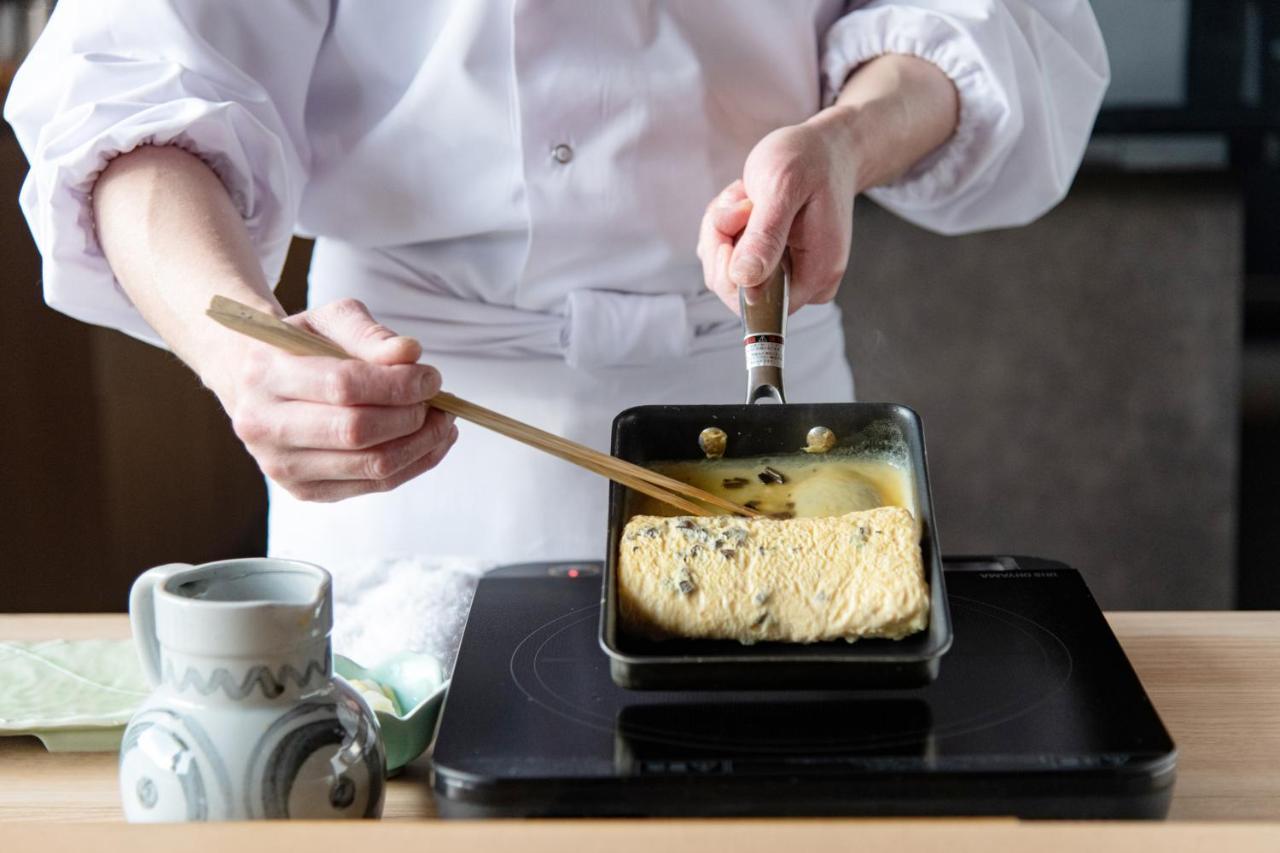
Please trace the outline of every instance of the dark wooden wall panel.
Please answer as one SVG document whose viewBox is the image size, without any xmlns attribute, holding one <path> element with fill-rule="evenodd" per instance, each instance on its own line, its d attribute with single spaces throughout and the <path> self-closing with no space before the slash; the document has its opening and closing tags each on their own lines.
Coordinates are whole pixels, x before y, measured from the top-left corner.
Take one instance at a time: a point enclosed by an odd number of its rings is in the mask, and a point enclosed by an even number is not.
<svg viewBox="0 0 1280 853">
<path fill-rule="evenodd" d="M 0 253 L 5 271 L 0 286 L 0 315 L 5 333 L 0 340 L 0 497 L 0 610 L 22 610 L 43 602 L 65 602 L 70 609 L 88 605 L 95 597 L 93 588 L 71 578 L 91 579 L 106 567 L 108 535 L 100 496 L 102 483 L 97 443 L 99 411 L 88 381 L 92 352 L 84 326 L 47 310 L 39 292 L 39 261 L 15 201 L 26 163 L 11 135 L 0 133 L 0 232 Z"/>
<path fill-rule="evenodd" d="M 234 436 L 216 400 L 175 356 L 115 332 L 78 323 L 44 306 L 39 287 L 39 259 L 15 200 L 27 165 L 8 130 L 0 133 L 0 254 L 6 266 L 0 301 L 5 333 L 0 344 L 0 486 L 0 611 L 93 611 L 125 609 L 129 584 L 140 571 L 162 562 L 195 562 L 262 553 L 265 546 L 265 488 L 254 464 Z M 296 308 L 303 304 L 310 242 L 296 241 L 280 289 L 285 303 Z"/>
</svg>

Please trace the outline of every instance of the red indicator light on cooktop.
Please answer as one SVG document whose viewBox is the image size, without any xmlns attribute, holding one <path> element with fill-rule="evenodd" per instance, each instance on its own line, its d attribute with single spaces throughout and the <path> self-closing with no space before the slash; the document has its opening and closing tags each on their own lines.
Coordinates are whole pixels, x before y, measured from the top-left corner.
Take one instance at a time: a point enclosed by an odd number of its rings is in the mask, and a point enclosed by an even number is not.
<svg viewBox="0 0 1280 853">
<path fill-rule="evenodd" d="M 561 564 L 548 566 L 546 570 L 549 575 L 572 579 L 576 579 L 599 576 L 600 567 L 589 564 Z"/>
</svg>

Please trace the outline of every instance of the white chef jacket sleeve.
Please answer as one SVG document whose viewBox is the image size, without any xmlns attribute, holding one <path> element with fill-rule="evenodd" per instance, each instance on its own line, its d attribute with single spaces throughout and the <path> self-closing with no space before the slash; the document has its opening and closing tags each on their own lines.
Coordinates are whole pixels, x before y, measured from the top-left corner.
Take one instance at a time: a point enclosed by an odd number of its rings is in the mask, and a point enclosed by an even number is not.
<svg viewBox="0 0 1280 853">
<path fill-rule="evenodd" d="M 936 64 L 955 83 L 960 99 L 959 123 L 952 138 L 894 183 L 871 190 L 868 195 L 903 218 L 940 233 L 951 234 L 1025 224 L 1044 213 L 1064 197 L 1078 167 L 1109 78 L 1109 66 L 1101 34 L 1086 0 L 874 0 L 858 2 L 825 33 L 822 61 L 824 103 L 833 103 L 849 74 L 861 63 L 885 53 L 914 55 Z"/>
<path fill-rule="evenodd" d="M 328 0 L 217 0 L 63 0 L 15 77 L 4 112 L 31 164 L 19 200 L 43 259 L 43 284 L 46 303 L 64 313 L 163 345 L 115 280 L 95 238 L 90 193 L 98 174 L 112 157 L 144 144 L 175 144 L 201 157 L 221 179 L 245 222 L 269 282 L 278 280 L 290 240 L 309 161 L 302 118 L 307 87 L 329 14 Z"/>
</svg>

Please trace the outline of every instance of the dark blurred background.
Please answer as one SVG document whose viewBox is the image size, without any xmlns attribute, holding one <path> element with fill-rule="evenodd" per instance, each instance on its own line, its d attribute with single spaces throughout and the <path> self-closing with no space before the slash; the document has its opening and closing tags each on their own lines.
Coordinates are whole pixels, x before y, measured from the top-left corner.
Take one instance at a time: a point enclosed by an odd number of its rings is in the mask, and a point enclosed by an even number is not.
<svg viewBox="0 0 1280 853">
<path fill-rule="evenodd" d="M 1272 0 L 1093 0 L 1113 61 L 1113 83 L 1083 169 L 1067 201 L 1031 227 L 956 238 L 939 238 L 860 201 L 850 271 L 840 296 L 861 399 L 903 401 L 919 409 L 926 427 L 941 541 L 947 553 L 1012 552 L 1060 558 L 1082 569 L 1105 608 L 1280 608 L 1280 248 L 1280 4 Z M 79 324 L 42 306 L 38 258 L 15 201 L 26 164 L 6 125 L 0 129 L 0 245 L 7 279 L 0 288 L 2 410 L 0 423 L 0 611 L 122 610 L 131 578 L 150 565 L 260 553 L 264 546 L 265 489 L 214 400 L 174 357 L 110 331 Z M 5 85 L 51 7 L 49 0 L 0 1 L 0 67 Z M 287 308 L 302 307 L 310 245 L 297 240 L 279 292 Z"/>
</svg>

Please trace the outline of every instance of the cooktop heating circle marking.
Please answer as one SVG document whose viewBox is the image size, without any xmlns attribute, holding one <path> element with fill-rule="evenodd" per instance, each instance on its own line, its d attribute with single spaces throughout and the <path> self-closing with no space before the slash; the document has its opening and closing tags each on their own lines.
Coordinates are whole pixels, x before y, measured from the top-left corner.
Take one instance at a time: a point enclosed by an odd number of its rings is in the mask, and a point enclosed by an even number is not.
<svg viewBox="0 0 1280 853">
<path fill-rule="evenodd" d="M 807 741 L 739 742 L 726 738 L 711 738 L 650 726 L 627 724 L 625 735 L 672 745 L 746 749 L 756 753 L 783 752 L 837 746 L 848 748 L 884 748 L 917 741 L 924 735 L 934 739 L 962 735 L 1001 724 L 1026 715 L 1064 690 L 1074 671 L 1074 660 L 1067 646 L 1055 633 L 1032 620 L 1004 608 L 962 596 L 951 596 L 952 607 L 978 615 L 1024 637 L 1041 655 L 1038 671 L 1054 671 L 1051 685 L 1032 696 L 1015 696 L 958 719 L 944 720 L 916 730 L 901 730 L 884 736 L 862 735 L 856 739 L 820 739 Z M 608 705 L 610 714 L 598 713 L 563 695 L 544 677 L 544 663 L 598 665 L 579 655 L 547 656 L 548 647 L 567 632 L 593 621 L 600 611 L 598 603 L 571 610 L 528 633 L 513 650 L 508 668 L 513 682 L 528 700 L 558 717 L 598 731 L 612 734 L 620 732 L 616 713 L 629 704 Z M 869 699 L 919 697 L 919 691 L 852 691 Z M 673 694 L 644 693 L 630 706 L 657 705 Z M 717 692 L 699 692 L 698 698 L 713 702 Z M 762 699 L 776 701 L 780 691 L 763 692 Z M 588 645 L 593 653 L 602 654 L 593 642 Z M 849 694 L 841 691 L 840 698 L 847 699 Z"/>
<path fill-rule="evenodd" d="M 593 615 L 598 614 L 598 606 L 594 605 L 576 610 L 548 622 L 525 637 L 513 652 L 509 666 L 514 681 L 528 700 L 560 717 L 595 730 L 611 734 L 619 733 L 615 714 L 608 715 L 595 713 L 559 695 L 543 676 L 540 663 L 545 661 L 543 653 L 547 646 L 566 632 L 582 624 L 591 622 Z M 754 753 L 790 754 L 800 750 L 809 750 L 851 745 L 846 738 L 834 738 L 772 743 L 756 741 L 737 741 L 727 738 L 691 737 L 687 734 L 651 726 L 642 726 L 630 723 L 622 734 L 652 742 L 678 746 L 709 746 L 747 750 Z M 906 729 L 883 736 L 862 734 L 853 744 L 858 748 L 881 748 L 918 742 L 921 738 L 930 736 L 930 728 L 924 727 L 912 730 Z M 539 695 L 521 680 L 518 662 L 523 647 L 543 632 L 547 632 L 532 654 L 528 665 L 543 695 Z M 634 702 L 631 706 L 660 705 L 664 693 L 642 693 L 646 700 Z M 763 697 L 776 700 L 782 693 L 778 691 L 763 692 Z M 579 662 L 581 657 L 555 658 L 559 662 Z M 711 699 L 722 693 L 712 692 L 700 694 Z M 579 614 L 577 618 L 551 630 L 555 626 Z"/>
<path fill-rule="evenodd" d="M 1065 669 L 1050 689 L 1043 691 L 1031 704 L 1014 708 L 1011 713 L 1000 715 L 1001 711 L 1016 704 L 1017 700 L 1009 700 L 1002 705 L 987 709 L 970 717 L 954 721 L 934 728 L 935 737 L 957 736 L 997 725 L 1025 715 L 1051 699 L 1064 690 L 1074 671 L 1074 659 L 1069 649 L 1057 634 L 1034 621 L 1002 607 L 962 596 L 952 595 L 949 599 L 953 607 L 958 603 L 965 609 L 972 611 L 986 611 L 987 616 L 1021 633 L 1036 644 L 1043 657 L 1046 666 L 1052 666 L 1053 662 L 1044 646 L 1036 641 L 1035 635 L 1016 624 L 1014 620 L 1030 626 L 1041 635 L 1051 638 L 1065 659 Z M 1001 618 L 997 613 L 1009 618 Z"/>
<path fill-rule="evenodd" d="M 528 700 L 561 717 L 603 731 L 613 732 L 613 719 L 585 712 L 590 716 L 596 716 L 608 721 L 606 725 L 583 719 L 576 714 L 583 712 L 574 703 L 568 702 L 557 695 L 545 682 L 538 671 L 537 660 L 542 650 L 551 639 L 571 628 L 590 620 L 592 613 L 599 614 L 599 604 L 578 608 L 546 623 L 528 634 L 514 649 L 509 662 L 509 672 L 513 681 Z M 541 642 L 534 652 L 530 667 L 539 685 L 550 696 L 557 701 L 566 704 L 574 713 L 568 713 L 555 707 L 537 696 L 524 684 L 517 669 L 517 661 L 526 645 L 540 633 L 559 623 L 570 619 L 574 620 L 552 632 Z"/>
<path fill-rule="evenodd" d="M 578 662 L 582 658 L 575 657 L 548 659 L 542 655 L 546 647 L 564 633 L 584 623 L 592 622 L 598 607 L 590 606 L 571 612 L 548 623 L 525 638 L 513 653 L 510 668 L 514 680 L 529 700 L 559 716 L 600 731 L 617 734 L 619 730 L 616 717 L 592 712 L 559 695 L 542 676 L 541 662 Z M 791 753 L 797 750 L 846 745 L 850 742 L 842 738 L 817 739 L 797 742 L 763 743 L 756 740 L 738 741 L 726 737 L 699 738 L 653 726 L 642 726 L 631 723 L 626 726 L 624 735 L 641 736 L 648 741 L 680 746 L 704 746 L 731 747 L 759 753 Z M 522 645 L 535 634 L 582 611 L 590 611 L 558 628 L 543 639 L 532 653 L 532 671 L 541 691 L 569 710 L 557 708 L 534 695 L 520 681 L 516 674 L 515 659 Z M 921 737 L 931 734 L 928 727 L 881 736 L 862 734 L 855 743 L 859 748 L 884 747 L 915 742 Z M 654 706 L 662 704 L 659 700 L 663 693 L 645 693 L 654 701 L 639 701 L 623 707 Z M 765 698 L 776 699 L 779 692 L 764 693 Z"/>
</svg>

